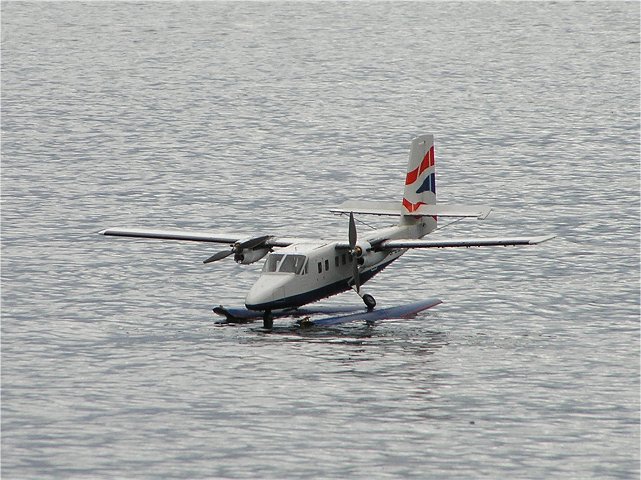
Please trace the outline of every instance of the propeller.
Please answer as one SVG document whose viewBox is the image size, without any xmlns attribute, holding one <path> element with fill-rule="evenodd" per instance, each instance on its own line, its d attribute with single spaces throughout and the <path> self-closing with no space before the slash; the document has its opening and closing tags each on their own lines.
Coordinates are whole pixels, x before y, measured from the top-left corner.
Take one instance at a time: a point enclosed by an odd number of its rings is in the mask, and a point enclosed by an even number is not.
<svg viewBox="0 0 641 480">
<path fill-rule="evenodd" d="M 349 241 L 350 253 L 353 257 L 353 279 L 357 294 L 360 290 L 360 277 L 357 258 L 356 252 L 361 248 L 357 246 L 357 232 L 354 217 L 352 212 L 350 212 L 349 226 L 349 230 L 348 235 Z"/>
<path fill-rule="evenodd" d="M 244 250 L 250 250 L 255 248 L 265 243 L 272 236 L 270 235 L 261 236 L 253 238 L 243 241 L 238 241 L 231 245 L 231 250 L 221 251 L 216 253 L 202 262 L 206 264 L 214 262 L 225 258 L 233 254 L 240 254 Z"/>
<path fill-rule="evenodd" d="M 204 260 L 203 263 L 205 264 L 217 261 L 225 258 L 233 254 L 234 254 L 233 246 L 232 245 L 232 250 L 218 252 Z"/>
</svg>

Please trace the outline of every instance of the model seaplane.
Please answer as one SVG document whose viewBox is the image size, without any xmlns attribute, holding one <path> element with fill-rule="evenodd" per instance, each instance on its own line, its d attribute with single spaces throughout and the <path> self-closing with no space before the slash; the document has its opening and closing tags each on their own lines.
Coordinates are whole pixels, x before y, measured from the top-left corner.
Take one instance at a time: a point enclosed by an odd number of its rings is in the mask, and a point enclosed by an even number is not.
<svg viewBox="0 0 641 480">
<path fill-rule="evenodd" d="M 245 309 L 226 309 L 218 306 L 214 311 L 229 318 L 262 318 L 264 328 L 272 329 L 274 317 L 284 312 L 295 313 L 307 304 L 353 289 L 363 300 L 367 310 L 342 316 L 322 318 L 311 323 L 318 325 L 328 325 L 357 320 L 373 320 L 408 316 L 441 303 L 438 299 L 422 300 L 408 305 L 375 310 L 376 300 L 362 290 L 361 286 L 403 255 L 408 249 L 532 245 L 551 239 L 554 235 L 526 237 L 470 238 L 427 240 L 422 239 L 436 229 L 438 217 L 467 217 L 485 219 L 491 211 L 489 207 L 436 204 L 434 141 L 432 134 L 416 137 L 411 144 L 403 197 L 401 202 L 359 201 L 348 201 L 330 211 L 349 215 L 348 240 L 324 240 L 262 235 L 246 238 L 239 235 L 220 235 L 208 232 L 158 229 L 126 228 L 119 227 L 102 230 L 101 234 L 112 236 L 219 243 L 228 244 L 230 248 L 213 254 L 204 263 L 215 262 L 231 256 L 240 264 L 251 264 L 266 257 L 261 275 L 245 296 Z M 398 223 L 390 227 L 368 231 L 367 235 L 359 238 L 354 216 L 360 214 L 398 217 Z"/>
</svg>

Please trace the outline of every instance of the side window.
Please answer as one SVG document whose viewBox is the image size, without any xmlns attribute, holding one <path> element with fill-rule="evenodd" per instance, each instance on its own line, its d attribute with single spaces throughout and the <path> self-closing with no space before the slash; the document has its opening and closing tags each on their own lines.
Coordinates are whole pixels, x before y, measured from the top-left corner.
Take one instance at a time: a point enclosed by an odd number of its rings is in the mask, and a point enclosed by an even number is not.
<svg viewBox="0 0 641 480">
<path fill-rule="evenodd" d="M 320 261 L 318 264 L 318 273 L 322 273 L 322 264 Z"/>
<path fill-rule="evenodd" d="M 342 254 L 341 258 L 342 264 L 342 265 L 346 265 L 346 254 Z"/>
<path fill-rule="evenodd" d="M 339 258 L 337 255 L 335 258 L 335 266 L 338 267 L 339 265 Z"/>
<path fill-rule="evenodd" d="M 325 261 L 325 270 L 328 271 L 329 269 L 329 261 L 327 258 Z"/>
</svg>

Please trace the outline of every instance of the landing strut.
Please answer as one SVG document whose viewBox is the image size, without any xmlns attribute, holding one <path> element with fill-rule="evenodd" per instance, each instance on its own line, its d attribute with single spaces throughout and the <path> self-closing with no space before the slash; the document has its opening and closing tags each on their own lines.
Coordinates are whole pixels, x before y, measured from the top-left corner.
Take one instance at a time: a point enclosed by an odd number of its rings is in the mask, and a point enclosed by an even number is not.
<svg viewBox="0 0 641 480">
<path fill-rule="evenodd" d="M 263 315 L 263 328 L 267 330 L 271 330 L 273 327 L 273 316 L 271 310 L 266 310 Z"/>
</svg>

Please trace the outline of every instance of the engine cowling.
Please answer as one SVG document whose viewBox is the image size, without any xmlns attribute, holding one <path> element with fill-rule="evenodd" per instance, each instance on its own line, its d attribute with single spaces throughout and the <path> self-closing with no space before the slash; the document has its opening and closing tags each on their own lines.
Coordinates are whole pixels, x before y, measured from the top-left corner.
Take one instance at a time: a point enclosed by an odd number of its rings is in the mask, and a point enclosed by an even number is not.
<svg viewBox="0 0 641 480">
<path fill-rule="evenodd" d="M 370 243 L 366 241 L 359 241 L 356 245 L 353 251 L 356 257 L 358 265 L 362 267 L 368 267 L 376 264 L 382 261 L 387 257 L 388 253 L 386 252 L 379 252 L 373 251 Z"/>
<path fill-rule="evenodd" d="M 254 249 L 245 249 L 238 253 L 235 253 L 234 258 L 235 261 L 240 264 L 244 264 L 244 265 L 253 263 L 261 259 L 266 256 L 269 252 L 271 248 L 258 248 Z"/>
<path fill-rule="evenodd" d="M 369 251 L 357 259 L 358 264 L 363 267 L 369 267 L 381 262 L 388 256 L 388 252 L 381 252 Z"/>
<path fill-rule="evenodd" d="M 363 258 L 368 255 L 368 254 L 371 249 L 372 248 L 370 243 L 366 241 L 359 241 L 355 246 L 353 250 L 354 255 L 359 259 Z"/>
</svg>

